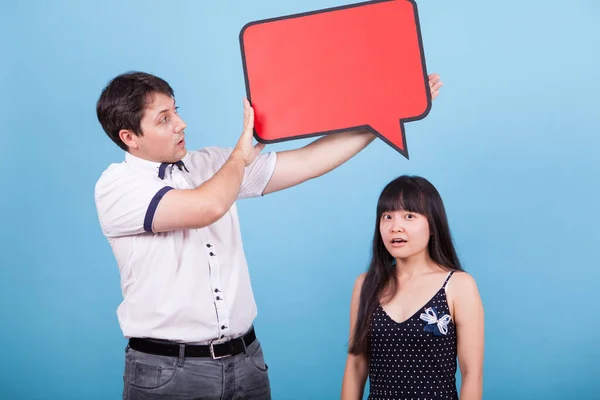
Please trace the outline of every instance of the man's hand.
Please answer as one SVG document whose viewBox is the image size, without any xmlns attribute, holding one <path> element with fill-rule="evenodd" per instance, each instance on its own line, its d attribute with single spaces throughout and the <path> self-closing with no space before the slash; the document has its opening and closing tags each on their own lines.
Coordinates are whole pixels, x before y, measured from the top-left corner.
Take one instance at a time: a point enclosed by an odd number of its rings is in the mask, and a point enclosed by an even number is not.
<svg viewBox="0 0 600 400">
<path fill-rule="evenodd" d="M 442 86 L 443 84 L 440 80 L 440 76 L 437 74 L 430 74 L 429 76 L 428 74 L 429 81 L 429 85 L 431 93 L 431 99 L 434 100 L 439 94 L 439 90 Z"/>
<path fill-rule="evenodd" d="M 244 98 L 244 122 L 243 131 L 233 151 L 235 153 L 239 154 L 244 160 L 246 166 L 252 163 L 265 146 L 265 144 L 261 143 L 253 144 L 254 115 L 254 111 L 247 99 Z"/>
</svg>

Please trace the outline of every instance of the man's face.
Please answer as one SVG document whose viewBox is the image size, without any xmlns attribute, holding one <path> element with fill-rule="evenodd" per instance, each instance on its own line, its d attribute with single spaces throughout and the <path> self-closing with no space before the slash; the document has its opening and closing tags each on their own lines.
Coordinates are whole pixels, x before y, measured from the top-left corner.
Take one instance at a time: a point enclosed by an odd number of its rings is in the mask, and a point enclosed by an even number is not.
<svg viewBox="0 0 600 400">
<path fill-rule="evenodd" d="M 177 108 L 175 105 L 175 100 L 170 96 L 160 93 L 154 93 L 152 103 L 148 104 L 144 112 L 141 122 L 142 136 L 129 135 L 124 141 L 128 144 L 130 153 L 140 158 L 156 162 L 167 162 L 172 163 L 181 160 L 186 154 L 185 142 L 184 138 L 186 125 L 177 113 Z"/>
</svg>

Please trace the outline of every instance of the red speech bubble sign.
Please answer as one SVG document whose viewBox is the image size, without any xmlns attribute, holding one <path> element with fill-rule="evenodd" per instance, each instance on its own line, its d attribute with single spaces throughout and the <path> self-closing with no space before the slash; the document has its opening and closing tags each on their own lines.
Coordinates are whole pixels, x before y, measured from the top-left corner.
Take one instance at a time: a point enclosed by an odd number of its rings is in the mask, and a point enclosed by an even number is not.
<svg viewBox="0 0 600 400">
<path fill-rule="evenodd" d="M 431 96 L 429 88 L 416 3 L 411 0 L 385 0 L 367 2 L 248 23 L 240 31 L 240 41 L 247 94 L 255 110 L 255 137 L 259 142 L 270 143 L 338 132 L 359 127 L 369 127 L 379 137 L 408 159 L 403 123 L 424 118 L 431 108 Z"/>
</svg>

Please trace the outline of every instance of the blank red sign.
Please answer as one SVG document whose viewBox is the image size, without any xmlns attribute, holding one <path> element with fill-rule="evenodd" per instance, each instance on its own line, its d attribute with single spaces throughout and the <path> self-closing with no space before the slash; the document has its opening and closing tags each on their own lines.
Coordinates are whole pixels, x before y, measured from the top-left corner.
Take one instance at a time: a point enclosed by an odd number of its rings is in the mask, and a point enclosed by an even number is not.
<svg viewBox="0 0 600 400">
<path fill-rule="evenodd" d="M 248 23 L 239 34 L 248 97 L 255 111 L 255 137 L 260 142 L 271 143 L 326 134 L 359 127 L 368 127 L 384 141 L 408 158 L 403 123 L 424 118 L 430 110 L 431 100 L 416 4 L 410 0 L 389 0 L 368 2 Z"/>
</svg>

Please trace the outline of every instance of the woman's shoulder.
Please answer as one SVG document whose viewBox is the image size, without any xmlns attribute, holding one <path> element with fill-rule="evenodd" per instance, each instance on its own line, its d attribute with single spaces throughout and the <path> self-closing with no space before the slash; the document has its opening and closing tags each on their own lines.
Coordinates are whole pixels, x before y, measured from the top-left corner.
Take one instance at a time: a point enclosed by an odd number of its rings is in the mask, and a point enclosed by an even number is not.
<svg viewBox="0 0 600 400">
<path fill-rule="evenodd" d="M 366 272 L 359 274 L 358 276 L 355 280 L 354 285 L 354 291 L 356 291 L 360 292 L 361 289 L 364 282 L 365 278 L 367 274 Z"/>
<path fill-rule="evenodd" d="M 476 282 L 474 278 L 468 273 L 464 271 L 454 271 L 449 281 L 452 282 L 452 285 L 464 288 L 472 287 L 476 287 Z"/>
<path fill-rule="evenodd" d="M 359 275 L 358 276 L 355 281 L 355 285 L 358 284 L 362 285 L 362 284 L 364 281 L 367 274 L 367 272 L 364 272 Z"/>
<path fill-rule="evenodd" d="M 479 298 L 479 292 L 478 287 L 476 281 L 473 276 L 466 272 L 462 271 L 455 271 L 452 275 L 448 282 L 446 290 L 449 296 L 456 299 L 460 299 Z"/>
<path fill-rule="evenodd" d="M 367 273 L 365 272 L 359 275 L 355 280 L 353 290 L 353 297 L 359 296 Z"/>
</svg>

